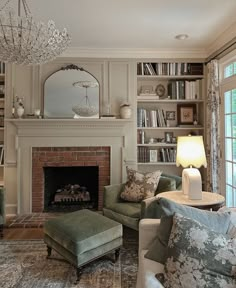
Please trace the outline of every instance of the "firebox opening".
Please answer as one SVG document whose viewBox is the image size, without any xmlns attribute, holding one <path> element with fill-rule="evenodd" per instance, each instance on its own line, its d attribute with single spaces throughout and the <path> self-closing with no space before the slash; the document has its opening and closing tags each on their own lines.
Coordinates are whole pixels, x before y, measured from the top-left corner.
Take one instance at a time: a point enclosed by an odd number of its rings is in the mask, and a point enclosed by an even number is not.
<svg viewBox="0 0 236 288">
<path fill-rule="evenodd" d="M 99 172 L 98 166 L 75 166 L 71 167 L 43 167 L 44 173 L 44 211 L 47 212 L 73 211 L 86 208 L 87 209 L 98 209 L 98 186 Z"/>
</svg>

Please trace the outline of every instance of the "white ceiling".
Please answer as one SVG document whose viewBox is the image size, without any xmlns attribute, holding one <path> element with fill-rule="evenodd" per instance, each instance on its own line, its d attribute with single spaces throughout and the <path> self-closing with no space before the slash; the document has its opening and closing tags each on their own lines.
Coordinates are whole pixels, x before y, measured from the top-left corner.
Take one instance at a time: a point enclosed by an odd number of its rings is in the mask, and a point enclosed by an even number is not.
<svg viewBox="0 0 236 288">
<path fill-rule="evenodd" d="M 132 51 L 136 51 L 181 50 L 190 50 L 207 51 L 221 34 L 231 26 L 236 24 L 236 0 L 26 0 L 34 17 L 44 21 L 52 19 L 60 29 L 66 27 L 70 33 L 72 37 L 71 49 L 97 50 L 98 51 L 112 49 L 110 50 L 120 49 Z M 175 39 L 175 35 L 183 33 L 189 35 L 190 38 L 182 41 Z M 10 0 L 13 2 L 18 2 L 15 0 Z"/>
</svg>

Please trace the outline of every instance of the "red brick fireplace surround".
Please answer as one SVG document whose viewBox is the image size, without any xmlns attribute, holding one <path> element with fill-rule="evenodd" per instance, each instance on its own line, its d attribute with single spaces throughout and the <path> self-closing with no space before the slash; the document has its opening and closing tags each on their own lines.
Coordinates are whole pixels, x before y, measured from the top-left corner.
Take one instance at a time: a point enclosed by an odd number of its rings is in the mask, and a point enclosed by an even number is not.
<svg viewBox="0 0 236 288">
<path fill-rule="evenodd" d="M 98 206 L 98 210 L 101 210 L 103 206 L 103 192 L 104 186 L 110 184 L 110 147 L 89 147 L 38 147 L 32 148 L 32 212 L 43 212 L 44 206 L 44 176 L 43 167 L 86 166 L 99 166 L 99 185 Z"/>
</svg>

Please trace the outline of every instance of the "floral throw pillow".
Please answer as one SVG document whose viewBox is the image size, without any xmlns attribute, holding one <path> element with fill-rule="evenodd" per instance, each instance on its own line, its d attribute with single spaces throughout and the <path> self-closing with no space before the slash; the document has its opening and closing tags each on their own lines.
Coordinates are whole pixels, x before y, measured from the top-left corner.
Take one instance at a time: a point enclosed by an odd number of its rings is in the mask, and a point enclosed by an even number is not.
<svg viewBox="0 0 236 288">
<path fill-rule="evenodd" d="M 190 287 L 199 288 L 207 287 L 208 288 L 232 288 L 236 287 L 236 239 L 231 239 L 228 235 L 215 232 L 211 230 L 207 227 L 194 220 L 184 217 L 179 214 L 175 214 L 173 217 L 173 224 L 168 244 L 167 259 L 164 268 L 164 278 L 160 273 L 155 276 L 162 282 L 165 288 L 182 288 L 180 287 L 186 288 Z"/>
<path fill-rule="evenodd" d="M 127 177 L 128 179 L 125 185 L 124 189 L 125 190 L 121 192 L 120 196 L 122 200 L 133 202 L 139 202 L 146 198 L 153 197 L 157 188 L 162 171 L 157 171 L 146 173 L 142 173 L 127 167 Z"/>
</svg>

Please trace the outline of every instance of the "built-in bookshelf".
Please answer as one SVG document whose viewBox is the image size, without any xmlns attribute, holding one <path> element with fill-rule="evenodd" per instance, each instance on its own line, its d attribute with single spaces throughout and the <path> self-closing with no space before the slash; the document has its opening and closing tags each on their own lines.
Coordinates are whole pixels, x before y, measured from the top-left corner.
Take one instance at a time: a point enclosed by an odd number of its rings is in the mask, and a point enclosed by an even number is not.
<svg viewBox="0 0 236 288">
<path fill-rule="evenodd" d="M 178 136 L 193 135 L 204 135 L 204 107 L 205 103 L 204 98 L 204 68 L 203 63 L 182 63 L 184 62 L 159 63 L 153 62 L 141 62 L 137 63 L 137 161 L 139 166 L 161 166 L 163 171 L 169 172 L 172 166 L 176 172 L 176 146 Z M 179 169 L 179 175 L 183 169 Z"/>
<path fill-rule="evenodd" d="M 0 63 L 0 186 L 3 186 L 4 184 L 4 126 L 5 108 L 5 67 L 5 63 L 1 62 Z"/>
</svg>

